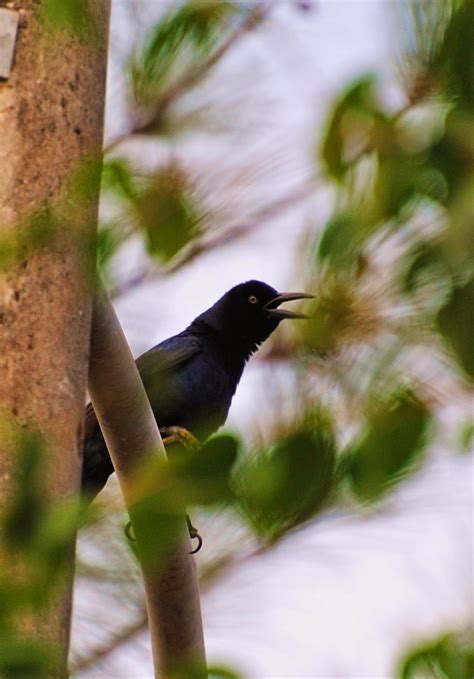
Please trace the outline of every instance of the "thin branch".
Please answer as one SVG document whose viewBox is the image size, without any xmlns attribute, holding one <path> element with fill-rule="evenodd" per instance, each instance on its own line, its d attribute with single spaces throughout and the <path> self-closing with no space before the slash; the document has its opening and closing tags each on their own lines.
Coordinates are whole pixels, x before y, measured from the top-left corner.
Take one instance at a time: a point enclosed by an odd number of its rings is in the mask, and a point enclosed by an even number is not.
<svg viewBox="0 0 474 679">
<path fill-rule="evenodd" d="M 104 660 L 123 644 L 132 639 L 147 628 L 148 620 L 146 608 L 144 606 L 138 618 L 131 624 L 122 628 L 107 641 L 102 645 L 97 646 L 91 653 L 79 659 L 72 664 L 71 671 L 74 674 L 92 668 L 100 662 Z"/>
<path fill-rule="evenodd" d="M 125 141 L 136 135 L 147 134 L 153 131 L 157 121 L 168 107 L 189 89 L 197 85 L 230 49 L 247 33 L 264 20 L 274 3 L 267 4 L 260 4 L 250 12 L 245 18 L 235 29 L 209 57 L 191 68 L 165 90 L 156 103 L 153 114 L 149 120 L 145 123 L 135 125 L 128 131 L 120 135 L 104 148 L 104 154 L 110 153 Z"/>
<path fill-rule="evenodd" d="M 177 271 L 194 260 L 199 255 L 229 244 L 243 237 L 273 217 L 279 215 L 312 195 L 317 185 L 317 179 L 311 181 L 257 210 L 247 221 L 235 224 L 225 229 L 220 230 L 214 235 L 208 238 L 194 241 L 187 249 L 168 266 L 159 268 L 150 263 L 140 271 L 123 282 L 113 287 L 109 294 L 114 299 L 128 292 L 146 282 Z"/>
<path fill-rule="evenodd" d="M 135 621 L 117 631 L 109 640 L 93 649 L 90 653 L 77 660 L 71 667 L 71 672 L 75 673 L 93 668 L 98 663 L 103 661 L 123 644 L 130 641 L 147 628 L 148 620 L 145 607 L 143 607 Z M 234 568 L 247 563 L 257 557 L 270 550 L 275 545 L 267 544 L 259 547 L 243 556 L 219 558 L 203 569 L 199 579 L 202 593 L 208 591 L 223 574 Z"/>
<path fill-rule="evenodd" d="M 145 542 L 146 528 L 133 511 L 134 497 L 132 480 L 137 466 L 154 455 L 165 456 L 164 448 L 152 410 L 124 334 L 105 290 L 99 281 L 94 299 L 89 376 L 89 393 L 117 475 L 127 508 L 133 515 L 139 557 Z M 184 516 L 182 522 L 182 538 L 164 563 L 159 563 L 153 568 L 147 563 L 141 562 L 147 602 L 147 610 L 156 676 L 166 677 L 177 664 L 193 661 L 205 667 L 205 655 L 198 583 Z"/>
</svg>

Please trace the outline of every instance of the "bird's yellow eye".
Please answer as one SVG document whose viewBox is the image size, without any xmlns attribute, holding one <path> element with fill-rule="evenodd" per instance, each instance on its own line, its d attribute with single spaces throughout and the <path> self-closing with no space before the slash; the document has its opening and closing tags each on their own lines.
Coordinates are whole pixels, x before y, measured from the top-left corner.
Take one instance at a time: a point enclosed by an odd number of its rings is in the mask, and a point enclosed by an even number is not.
<svg viewBox="0 0 474 679">
<path fill-rule="evenodd" d="M 256 304 L 258 300 L 256 296 L 252 295 L 249 298 L 249 302 L 252 304 Z"/>
</svg>

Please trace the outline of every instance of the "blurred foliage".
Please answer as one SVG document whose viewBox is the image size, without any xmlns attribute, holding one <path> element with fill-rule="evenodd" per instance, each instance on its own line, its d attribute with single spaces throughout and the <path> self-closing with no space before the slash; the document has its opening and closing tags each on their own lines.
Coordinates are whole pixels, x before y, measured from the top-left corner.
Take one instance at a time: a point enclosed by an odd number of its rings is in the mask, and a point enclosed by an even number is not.
<svg viewBox="0 0 474 679">
<path fill-rule="evenodd" d="M 75 532 L 81 515 L 80 502 L 70 499 L 54 505 L 47 501 L 44 486 L 44 474 L 47 457 L 45 443 L 38 433 L 2 423 L 2 440 L 11 442 L 11 455 L 16 457 L 16 477 L 12 486 L 12 494 L 0 518 L 1 558 L 2 568 L 0 579 L 0 670 L 2 677 L 31 677 L 46 676 L 57 663 L 55 649 L 28 637 L 21 629 L 25 616 L 40 614 L 46 616 L 52 601 L 66 571 L 71 568 Z"/>
<path fill-rule="evenodd" d="M 134 487 L 134 493 L 138 499 L 129 512 L 140 547 L 140 558 L 143 563 L 156 566 L 170 550 L 180 535 L 183 528 L 183 517 L 188 505 L 222 505 L 232 501 L 233 493 L 230 484 L 230 475 L 238 453 L 238 441 L 230 435 L 219 435 L 206 442 L 198 452 L 180 449 L 172 451 L 169 460 L 155 459 L 137 471 Z"/>
<path fill-rule="evenodd" d="M 304 522 L 323 508 L 328 501 L 336 484 L 336 445 L 331 420 L 327 414 L 320 410 L 308 416 L 292 431 L 278 438 L 274 445 L 265 450 L 258 452 L 251 458 L 245 461 L 236 476 L 236 493 L 239 499 L 242 513 L 259 535 L 271 541 L 280 537 L 288 530 Z"/>
<path fill-rule="evenodd" d="M 104 192 L 109 194 L 122 205 L 128 219 L 128 228 L 123 232 L 115 226 L 103 224 L 99 231 L 99 243 L 107 244 L 107 251 L 102 250 L 101 264 L 107 272 L 106 266 L 125 240 L 136 230 L 142 233 L 147 250 L 153 257 L 162 262 L 167 262 L 180 252 L 188 243 L 202 234 L 205 212 L 189 177 L 184 168 L 174 161 L 169 162 L 147 174 L 139 175 L 125 160 L 113 159 L 105 162 L 102 185 Z"/>
<path fill-rule="evenodd" d="M 401 390 L 375 404 L 371 401 L 363 429 L 354 442 L 350 443 L 345 453 L 344 467 L 356 496 L 363 501 L 372 501 L 378 499 L 404 477 L 408 471 L 418 460 L 425 447 L 427 430 L 430 419 L 429 409 L 411 391 Z"/>
<path fill-rule="evenodd" d="M 460 448 L 461 452 L 466 453 L 470 453 L 474 452 L 474 421 L 471 420 L 462 427 L 460 432 L 459 441 Z"/>
<path fill-rule="evenodd" d="M 424 308 L 423 324 L 436 328 L 467 379 L 473 379 L 472 290 L 474 251 L 474 148 L 473 65 L 474 5 L 462 0 L 442 6 L 437 2 L 408 3 L 406 10 L 411 23 L 409 57 L 415 58 L 428 85 L 410 89 L 414 77 L 419 80 L 420 73 L 405 69 L 410 98 L 407 106 L 393 113 L 385 104 L 375 75 L 366 76 L 349 85 L 333 106 L 320 147 L 320 156 L 329 178 L 334 181 L 337 193 L 335 208 L 320 237 L 317 250 L 317 262 L 324 275 L 324 291 L 317 296 L 314 315 L 306 339 L 308 346 L 323 351 L 339 349 L 352 331 L 359 338 L 358 323 L 367 329 L 376 329 L 381 310 L 366 297 L 367 307 L 364 314 L 360 296 L 361 273 L 374 255 L 374 244 L 398 233 L 403 234 L 405 255 L 398 258 L 400 294 L 407 296 L 406 305 L 415 304 L 425 288 L 436 296 Z M 429 221 L 429 215 L 439 223 L 436 228 L 421 230 L 415 226 L 417 217 Z"/>
<path fill-rule="evenodd" d="M 41 7 L 41 17 L 47 30 L 50 31 L 65 31 L 70 33 L 75 37 L 85 41 L 90 41 L 96 37 L 98 26 L 94 12 L 91 5 L 91 0 L 44 0 Z"/>
<path fill-rule="evenodd" d="M 203 677 L 207 677 L 209 679 L 241 679 L 241 675 L 237 673 L 229 668 L 219 665 L 220 666 L 215 665 L 204 667 L 200 664 L 192 663 L 186 663 L 185 665 L 170 671 L 169 675 L 169 679 L 203 679 Z"/>
<path fill-rule="evenodd" d="M 140 225 L 146 235 L 147 248 L 150 253 L 164 261 L 168 261 L 182 249 L 191 239 L 199 234 L 199 225 L 202 219 L 197 206 L 193 200 L 186 174 L 174 164 L 160 169 L 150 176 L 146 186 L 135 198 L 135 207 Z"/>
<path fill-rule="evenodd" d="M 152 29 L 142 45 L 137 49 L 130 62 L 130 73 L 135 100 L 138 105 L 154 109 L 155 116 L 160 106 L 169 102 L 163 100 L 163 88 L 191 67 L 195 71 L 211 51 L 234 15 L 240 11 L 238 5 L 224 0 L 190 0 L 168 11 Z"/>
<path fill-rule="evenodd" d="M 426 644 L 410 652 L 402 662 L 399 674 L 400 679 L 471 679 L 474 674 L 474 640 L 472 632 L 465 634 L 448 634 L 431 643 Z"/>
<path fill-rule="evenodd" d="M 350 414 L 358 431 L 339 452 L 339 413 L 320 409 L 283 431 L 274 432 L 273 443 L 236 464 L 240 444 L 233 436 L 216 436 L 198 452 L 175 451 L 168 464 L 159 462 L 138 472 L 135 487 L 137 501 L 130 514 L 147 563 L 157 564 L 174 544 L 184 526 L 182 516 L 188 506 L 233 506 L 257 536 L 270 544 L 325 509 L 346 480 L 358 502 L 378 501 L 422 461 L 435 415 L 432 404 L 414 389 L 393 386 L 391 367 L 381 363 L 370 341 L 387 330 L 394 298 L 368 293 L 367 279 L 374 289 L 390 272 L 370 266 L 382 242 L 395 235 L 405 239 L 395 263 L 397 291 L 404 306 L 433 333 L 466 380 L 474 379 L 474 234 L 474 5 L 471 0 L 422 0 L 406 5 L 409 45 L 405 70 L 407 105 L 394 112 L 384 99 L 383 88 L 375 74 L 363 75 L 343 88 L 330 111 L 317 154 L 336 193 L 335 207 L 317 243 L 315 261 L 318 277 L 311 319 L 302 331 L 305 349 L 325 357 L 357 344 L 368 350 L 369 379 L 360 382 L 357 398 L 365 407 Z M 70 546 L 77 522 L 84 520 L 75 501 L 52 506 L 46 502 L 41 481 L 45 443 L 35 435 L 23 434 L 18 441 L 18 483 L 23 490 L 12 498 L 1 520 L 2 551 L 11 565 L 0 574 L 0 672 L 6 676 L 38 676 L 51 662 L 51 653 L 19 638 L 17 621 L 22 613 L 45 609 L 71 557 Z M 131 133 L 163 133 L 171 103 L 197 85 L 219 59 L 213 59 L 240 15 L 252 10 L 238 2 L 196 0 L 172 5 L 135 50 L 128 65 L 134 99 L 130 117 L 135 123 Z M 105 162 L 102 175 L 103 198 L 111 197 L 120 214 L 104 221 L 91 249 L 105 273 L 124 242 L 139 232 L 149 254 L 161 263 L 169 262 L 206 231 L 206 211 L 187 170 L 176 161 L 162 162 L 150 170 L 136 169 L 129 160 L 113 157 Z M 30 216 L 16 236 L 1 235 L 0 268 L 17 264 L 32 248 L 49 246 L 66 224 L 79 234 L 88 221 L 87 202 L 97 189 L 102 160 L 94 157 L 73 171 L 58 207 L 43 207 Z M 464 679 L 473 675 L 473 645 L 451 635 L 412 653 L 401 670 L 403 679 L 421 676 Z M 48 0 L 42 4 L 47 25 L 88 39 L 95 31 L 89 4 L 70 0 Z M 405 325 L 398 317 L 390 332 L 401 337 L 402 348 L 410 345 Z M 461 445 L 466 450 L 473 439 L 471 423 L 463 429 Z M 417 228 L 416 218 L 437 221 L 436 228 Z M 234 678 L 230 670 L 215 668 L 209 676 Z M 14 570 L 20 556 L 26 570 L 20 580 Z M 412 384 L 408 372 L 398 376 L 397 384 Z M 416 306 L 425 290 L 430 304 Z M 191 667 L 183 676 L 192 677 Z"/>
<path fill-rule="evenodd" d="M 57 217 L 50 206 L 45 205 L 29 214 L 15 230 L 4 229 L 2 234 L 0 234 L 0 270 L 16 266 L 21 260 L 27 257 L 34 250 L 40 248 L 49 247 L 53 241 L 59 229 L 59 222 Z"/>
<path fill-rule="evenodd" d="M 459 363 L 470 378 L 474 379 L 474 278 L 471 278 L 465 285 L 453 287 L 450 297 L 440 309 L 437 316 L 438 328 L 453 350 Z"/>
</svg>

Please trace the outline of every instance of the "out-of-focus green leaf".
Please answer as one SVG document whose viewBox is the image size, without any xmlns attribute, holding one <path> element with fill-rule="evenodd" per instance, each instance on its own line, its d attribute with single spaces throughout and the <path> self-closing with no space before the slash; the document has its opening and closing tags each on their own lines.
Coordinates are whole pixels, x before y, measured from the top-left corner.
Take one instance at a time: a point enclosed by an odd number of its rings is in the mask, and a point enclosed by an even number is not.
<svg viewBox="0 0 474 679">
<path fill-rule="evenodd" d="M 238 440 L 231 435 L 223 434 L 213 437 L 194 453 L 184 451 L 179 456 L 170 454 L 169 469 L 170 476 L 176 485 L 176 493 L 181 496 L 184 504 L 210 504 L 230 500 L 233 496 L 229 483 L 230 474 L 238 454 Z"/>
<path fill-rule="evenodd" d="M 400 679 L 417 679 L 421 677 L 428 679 L 471 679 L 474 675 L 474 645 L 472 640 L 459 638 L 454 635 L 447 635 L 432 643 L 421 646 L 410 653 L 402 662 L 399 674 Z"/>
<path fill-rule="evenodd" d="M 373 131 L 374 118 L 379 118 L 381 114 L 375 95 L 375 76 L 369 75 L 358 80 L 345 91 L 335 106 L 326 129 L 321 146 L 321 156 L 326 169 L 329 175 L 338 180 L 343 178 L 350 164 L 351 148 L 365 146 Z"/>
<path fill-rule="evenodd" d="M 45 507 L 45 502 L 42 484 L 42 463 L 44 465 L 43 444 L 38 434 L 31 432 L 23 432 L 18 439 L 17 454 L 18 463 L 16 469 L 17 478 L 15 487 L 19 489 L 10 499 L 3 518 L 3 535 L 5 544 L 15 549 L 27 549 L 35 538 L 39 523 Z"/>
<path fill-rule="evenodd" d="M 378 403 L 369 414 L 364 429 L 356 441 L 351 444 L 346 452 L 348 459 L 346 465 L 347 473 L 354 491 L 360 499 L 371 501 L 378 499 L 398 481 L 402 475 L 406 475 L 420 455 L 424 448 L 426 441 L 427 428 L 430 421 L 430 413 L 426 406 L 411 391 L 403 390 Z"/>
<path fill-rule="evenodd" d="M 208 54 L 215 44 L 220 30 L 224 29 L 227 21 L 239 10 L 238 5 L 224 0 L 189 0 L 176 9 L 170 10 L 152 30 L 143 47 L 131 59 L 130 70 L 135 97 L 138 104 L 148 106 L 158 99 L 163 85 L 174 75 L 187 66 L 195 66 Z"/>
<path fill-rule="evenodd" d="M 140 544 L 141 556 L 147 563 L 160 562 L 172 547 L 180 534 L 184 512 L 189 505 L 205 505 L 225 502 L 233 499 L 229 479 L 232 468 L 237 456 L 238 443 L 234 436 L 221 435 L 212 438 L 200 449 L 194 452 L 187 450 L 169 450 L 169 461 L 154 460 L 137 472 L 134 490 L 138 499 L 131 511 L 131 518 Z"/>
<path fill-rule="evenodd" d="M 277 442 L 271 449 L 258 455 L 244 466 L 237 478 L 237 493 L 240 498 L 243 511 L 257 532 L 274 540 L 286 530 L 301 523 L 320 510 L 327 500 L 334 486 L 335 478 L 335 463 L 336 447 L 331 425 L 326 416 L 320 414 L 310 423 L 309 421 L 298 431 Z"/>
<path fill-rule="evenodd" d="M 42 17 L 47 29 L 62 31 L 68 31 L 83 40 L 92 40 L 97 34 L 97 22 L 94 14 L 91 10 L 90 0 L 44 0 L 41 7 Z"/>
<path fill-rule="evenodd" d="M 473 452 L 474 444 L 474 422 L 471 421 L 464 425 L 461 430 L 459 438 L 460 447 L 462 452 L 467 453 Z"/>
<path fill-rule="evenodd" d="M 229 668 L 221 666 L 214 666 L 214 665 L 210 667 L 209 666 L 208 671 L 209 679 L 242 679 L 242 675 Z"/>
<path fill-rule="evenodd" d="M 103 190 L 112 192 L 120 197 L 125 198 L 131 201 L 135 198 L 138 192 L 137 182 L 135 173 L 128 163 L 122 159 L 113 158 L 104 162 L 102 176 L 102 188 Z"/>
<path fill-rule="evenodd" d="M 186 174 L 179 168 L 173 165 L 159 170 L 150 179 L 148 186 L 137 197 L 135 201 L 135 209 L 138 216 L 139 222 L 145 233 L 149 252 L 163 261 L 168 261 L 178 253 L 191 239 L 199 234 L 202 217 L 195 200 L 193 199 Z"/>
<path fill-rule="evenodd" d="M 353 210 L 347 210 L 330 218 L 325 227 L 319 243 L 318 252 L 318 257 L 320 261 L 329 260 L 332 264 L 341 265 L 346 265 L 354 260 L 354 254 L 360 245 L 361 226 Z"/>
<path fill-rule="evenodd" d="M 100 188 L 103 163 L 101 155 L 90 155 L 79 162 L 72 172 L 68 180 L 68 200 L 74 205 L 76 210 L 82 208 L 84 204 L 89 202 L 93 197 L 98 195 Z"/>
<path fill-rule="evenodd" d="M 47 579 L 54 579 L 61 575 L 63 567 L 70 561 L 72 555 L 73 541 L 77 530 L 79 515 L 79 502 L 75 500 L 68 500 L 56 505 L 50 506 L 44 514 L 37 530 L 35 550 L 39 569 L 43 570 Z"/>
<path fill-rule="evenodd" d="M 440 172 L 446 182 L 447 187 L 445 200 L 442 202 L 449 206 L 466 180 L 472 180 L 472 166 L 474 162 L 474 129 L 473 116 L 454 107 L 447 116 L 445 124 L 445 133 L 428 151 L 424 161 L 426 166 L 431 167 Z"/>
<path fill-rule="evenodd" d="M 164 565 L 165 558 L 177 542 L 183 528 L 184 506 L 179 506 L 172 496 L 172 490 L 168 490 L 146 497 L 135 504 L 130 510 L 130 514 L 137 540 L 137 545 L 140 552 L 140 559 L 144 565 L 156 568 L 160 563 Z"/>
<path fill-rule="evenodd" d="M 97 237 L 97 265 L 100 270 L 104 268 L 116 252 L 121 241 L 116 229 L 110 226 L 103 226 L 98 230 Z"/>
<path fill-rule="evenodd" d="M 424 186 L 419 181 L 419 174 L 420 168 L 418 159 L 404 156 L 400 154 L 395 154 L 391 156 L 380 157 L 375 181 L 373 189 L 373 213 L 372 218 L 374 222 L 385 222 L 399 215 L 408 203 L 413 200 L 416 194 L 417 184 L 421 190 Z"/>
<path fill-rule="evenodd" d="M 52 243 L 60 227 L 60 221 L 49 205 L 44 204 L 28 215 L 14 230 L 5 230 L 5 233 L 0 235 L 0 270 L 3 268 L 8 268 L 17 264 L 24 258 L 28 256 L 31 251 L 37 248 L 42 248 L 49 247 Z"/>
<path fill-rule="evenodd" d="M 460 365 L 470 378 L 474 378 L 474 278 L 471 278 L 466 284 L 454 287 L 448 300 L 439 311 L 437 317 L 438 329 L 449 344 L 454 352 Z"/>
<path fill-rule="evenodd" d="M 0 635 L 0 672 L 3 679 L 36 679 L 50 675 L 54 657 L 52 650 L 37 642 L 23 640 L 16 635 Z"/>
<path fill-rule="evenodd" d="M 340 278 L 325 277 L 317 290 L 315 299 L 310 308 L 310 317 L 302 329 L 304 343 L 307 349 L 321 355 L 337 350 L 346 340 L 354 325 L 353 302 L 353 291 L 350 280 L 346 277 Z"/>
<path fill-rule="evenodd" d="M 241 675 L 237 673 L 229 668 L 221 666 L 203 666 L 202 664 L 191 661 L 179 665 L 179 667 L 173 667 L 169 674 L 170 679 L 242 679 Z"/>
<path fill-rule="evenodd" d="M 432 69 L 436 81 L 444 85 L 444 91 L 452 98 L 456 100 L 458 106 L 472 112 L 474 107 L 474 5 L 471 0 L 459 0 L 454 10 L 437 55 L 433 62 Z"/>
<path fill-rule="evenodd" d="M 444 269 L 442 253 L 439 243 L 427 241 L 417 244 L 408 257 L 408 264 L 403 272 L 401 283 L 404 292 L 413 293 L 418 286 L 421 279 L 432 272 L 434 276 L 438 277 L 443 273 Z"/>
</svg>

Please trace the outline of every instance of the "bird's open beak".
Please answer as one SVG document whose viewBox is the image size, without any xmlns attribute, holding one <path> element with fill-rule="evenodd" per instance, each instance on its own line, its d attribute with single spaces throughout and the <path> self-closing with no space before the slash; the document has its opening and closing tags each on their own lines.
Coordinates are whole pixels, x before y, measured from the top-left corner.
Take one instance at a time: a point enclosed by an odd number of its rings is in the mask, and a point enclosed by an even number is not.
<svg viewBox="0 0 474 679">
<path fill-rule="evenodd" d="M 270 317 L 278 319 L 304 319 L 309 318 L 307 315 L 283 309 L 278 309 L 277 307 L 284 302 L 302 299 L 311 299 L 315 296 L 309 294 L 288 292 L 289 293 L 281 293 L 267 303 L 263 308 L 266 310 Z"/>
</svg>

